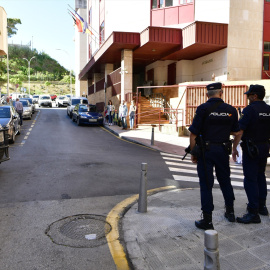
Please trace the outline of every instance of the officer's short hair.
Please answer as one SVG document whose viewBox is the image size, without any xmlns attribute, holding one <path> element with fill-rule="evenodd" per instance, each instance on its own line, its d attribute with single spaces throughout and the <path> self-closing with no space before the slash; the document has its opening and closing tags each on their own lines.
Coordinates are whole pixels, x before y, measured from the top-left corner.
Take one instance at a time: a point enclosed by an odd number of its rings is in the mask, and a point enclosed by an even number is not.
<svg viewBox="0 0 270 270">
<path fill-rule="evenodd" d="M 265 89 L 263 85 L 259 85 L 258 84 L 254 85 L 250 85 L 249 90 L 243 94 L 245 94 L 249 95 L 256 94 L 258 98 L 258 99 L 263 100 L 265 96 Z"/>
</svg>

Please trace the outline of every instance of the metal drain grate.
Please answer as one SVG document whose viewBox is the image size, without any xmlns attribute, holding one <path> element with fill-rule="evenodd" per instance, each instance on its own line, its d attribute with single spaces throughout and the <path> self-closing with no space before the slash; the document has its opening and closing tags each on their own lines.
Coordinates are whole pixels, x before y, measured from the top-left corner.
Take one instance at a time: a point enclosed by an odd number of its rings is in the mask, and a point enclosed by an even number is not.
<svg viewBox="0 0 270 270">
<path fill-rule="evenodd" d="M 58 244 L 72 247 L 85 248 L 95 247 L 106 243 L 106 236 L 111 230 L 110 224 L 106 222 L 106 218 L 103 216 L 84 214 L 78 215 L 64 218 L 51 224 L 47 229 L 45 233 L 51 238 L 54 243 Z"/>
</svg>

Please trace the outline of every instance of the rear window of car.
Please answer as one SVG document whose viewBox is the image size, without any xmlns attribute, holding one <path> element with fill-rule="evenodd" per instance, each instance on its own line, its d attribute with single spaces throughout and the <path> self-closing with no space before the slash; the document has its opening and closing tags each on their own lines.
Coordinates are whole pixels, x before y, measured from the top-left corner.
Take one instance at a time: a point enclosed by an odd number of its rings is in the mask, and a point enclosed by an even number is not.
<svg viewBox="0 0 270 270">
<path fill-rule="evenodd" d="M 8 108 L 1 108 L 0 106 L 0 118 L 10 118 L 10 109 Z"/>
<path fill-rule="evenodd" d="M 29 103 L 25 100 L 20 100 L 20 101 L 23 105 L 23 107 L 28 107 L 29 105 Z"/>
<path fill-rule="evenodd" d="M 72 99 L 72 105 L 75 105 L 80 103 L 80 99 Z"/>
<path fill-rule="evenodd" d="M 39 99 L 46 100 L 50 100 L 50 97 L 48 96 L 44 96 Z"/>
<path fill-rule="evenodd" d="M 38 95 L 34 95 L 33 98 L 39 98 L 39 96 Z"/>
<path fill-rule="evenodd" d="M 79 107 L 79 111 L 82 112 L 96 112 L 96 106 L 94 105 L 82 105 Z"/>
<path fill-rule="evenodd" d="M 34 103 L 32 101 L 32 99 L 28 98 L 30 99 L 26 99 L 24 100 L 28 100 L 30 104 Z M 24 99 L 19 100 L 22 101 Z"/>
<path fill-rule="evenodd" d="M 58 98 L 58 99 L 62 100 L 66 98 L 65 96 L 62 96 Z"/>
</svg>

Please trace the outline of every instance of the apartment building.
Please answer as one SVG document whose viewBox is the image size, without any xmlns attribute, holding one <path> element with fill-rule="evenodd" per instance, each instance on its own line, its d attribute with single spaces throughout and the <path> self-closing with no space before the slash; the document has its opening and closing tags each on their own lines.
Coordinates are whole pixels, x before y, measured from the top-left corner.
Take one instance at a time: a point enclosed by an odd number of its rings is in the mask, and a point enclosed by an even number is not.
<svg viewBox="0 0 270 270">
<path fill-rule="evenodd" d="M 7 16 L 6 12 L 3 7 L 0 7 L 0 55 L 6 55 L 8 52 L 7 32 Z"/>
<path fill-rule="evenodd" d="M 252 81 L 270 78 L 269 62 L 270 48 L 270 0 L 160 0 L 82 0 L 77 2 L 85 2 L 84 8 L 77 8 L 78 12 L 84 12 L 93 35 L 88 35 L 84 43 L 76 49 L 83 55 L 83 63 L 77 71 L 81 87 L 77 88 L 78 93 L 87 92 L 88 98 L 101 106 L 109 99 L 126 99 L 127 95 L 135 92 L 137 86 L 148 85 L 160 86 L 165 85 L 176 85 L 187 82 L 196 82 L 219 81 L 223 82 L 236 81 Z M 83 34 L 79 33 L 80 38 Z"/>
</svg>

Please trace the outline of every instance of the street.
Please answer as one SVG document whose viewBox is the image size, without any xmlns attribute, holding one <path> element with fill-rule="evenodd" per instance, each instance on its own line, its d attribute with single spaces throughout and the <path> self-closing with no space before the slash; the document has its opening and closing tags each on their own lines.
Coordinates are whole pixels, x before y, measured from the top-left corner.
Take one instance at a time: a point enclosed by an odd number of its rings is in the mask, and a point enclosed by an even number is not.
<svg viewBox="0 0 270 270">
<path fill-rule="evenodd" d="M 165 186 L 167 178 L 172 178 L 169 170 L 158 151 L 121 140 L 102 127 L 90 126 L 78 126 L 69 119 L 64 108 L 38 108 L 32 119 L 23 122 L 21 135 L 17 136 L 15 144 L 10 146 L 10 161 L 5 162 L 0 165 L 0 211 L 1 215 L 0 228 L 1 246 L 0 269 L 116 269 L 106 243 L 99 246 L 87 248 L 74 248 L 72 244 L 60 245 L 54 243 L 45 233 L 49 226 L 53 223 L 64 218 L 81 214 L 106 216 L 115 205 L 131 195 L 138 193 L 141 173 L 141 163 L 146 162 L 148 166 L 148 189 Z"/>
</svg>

